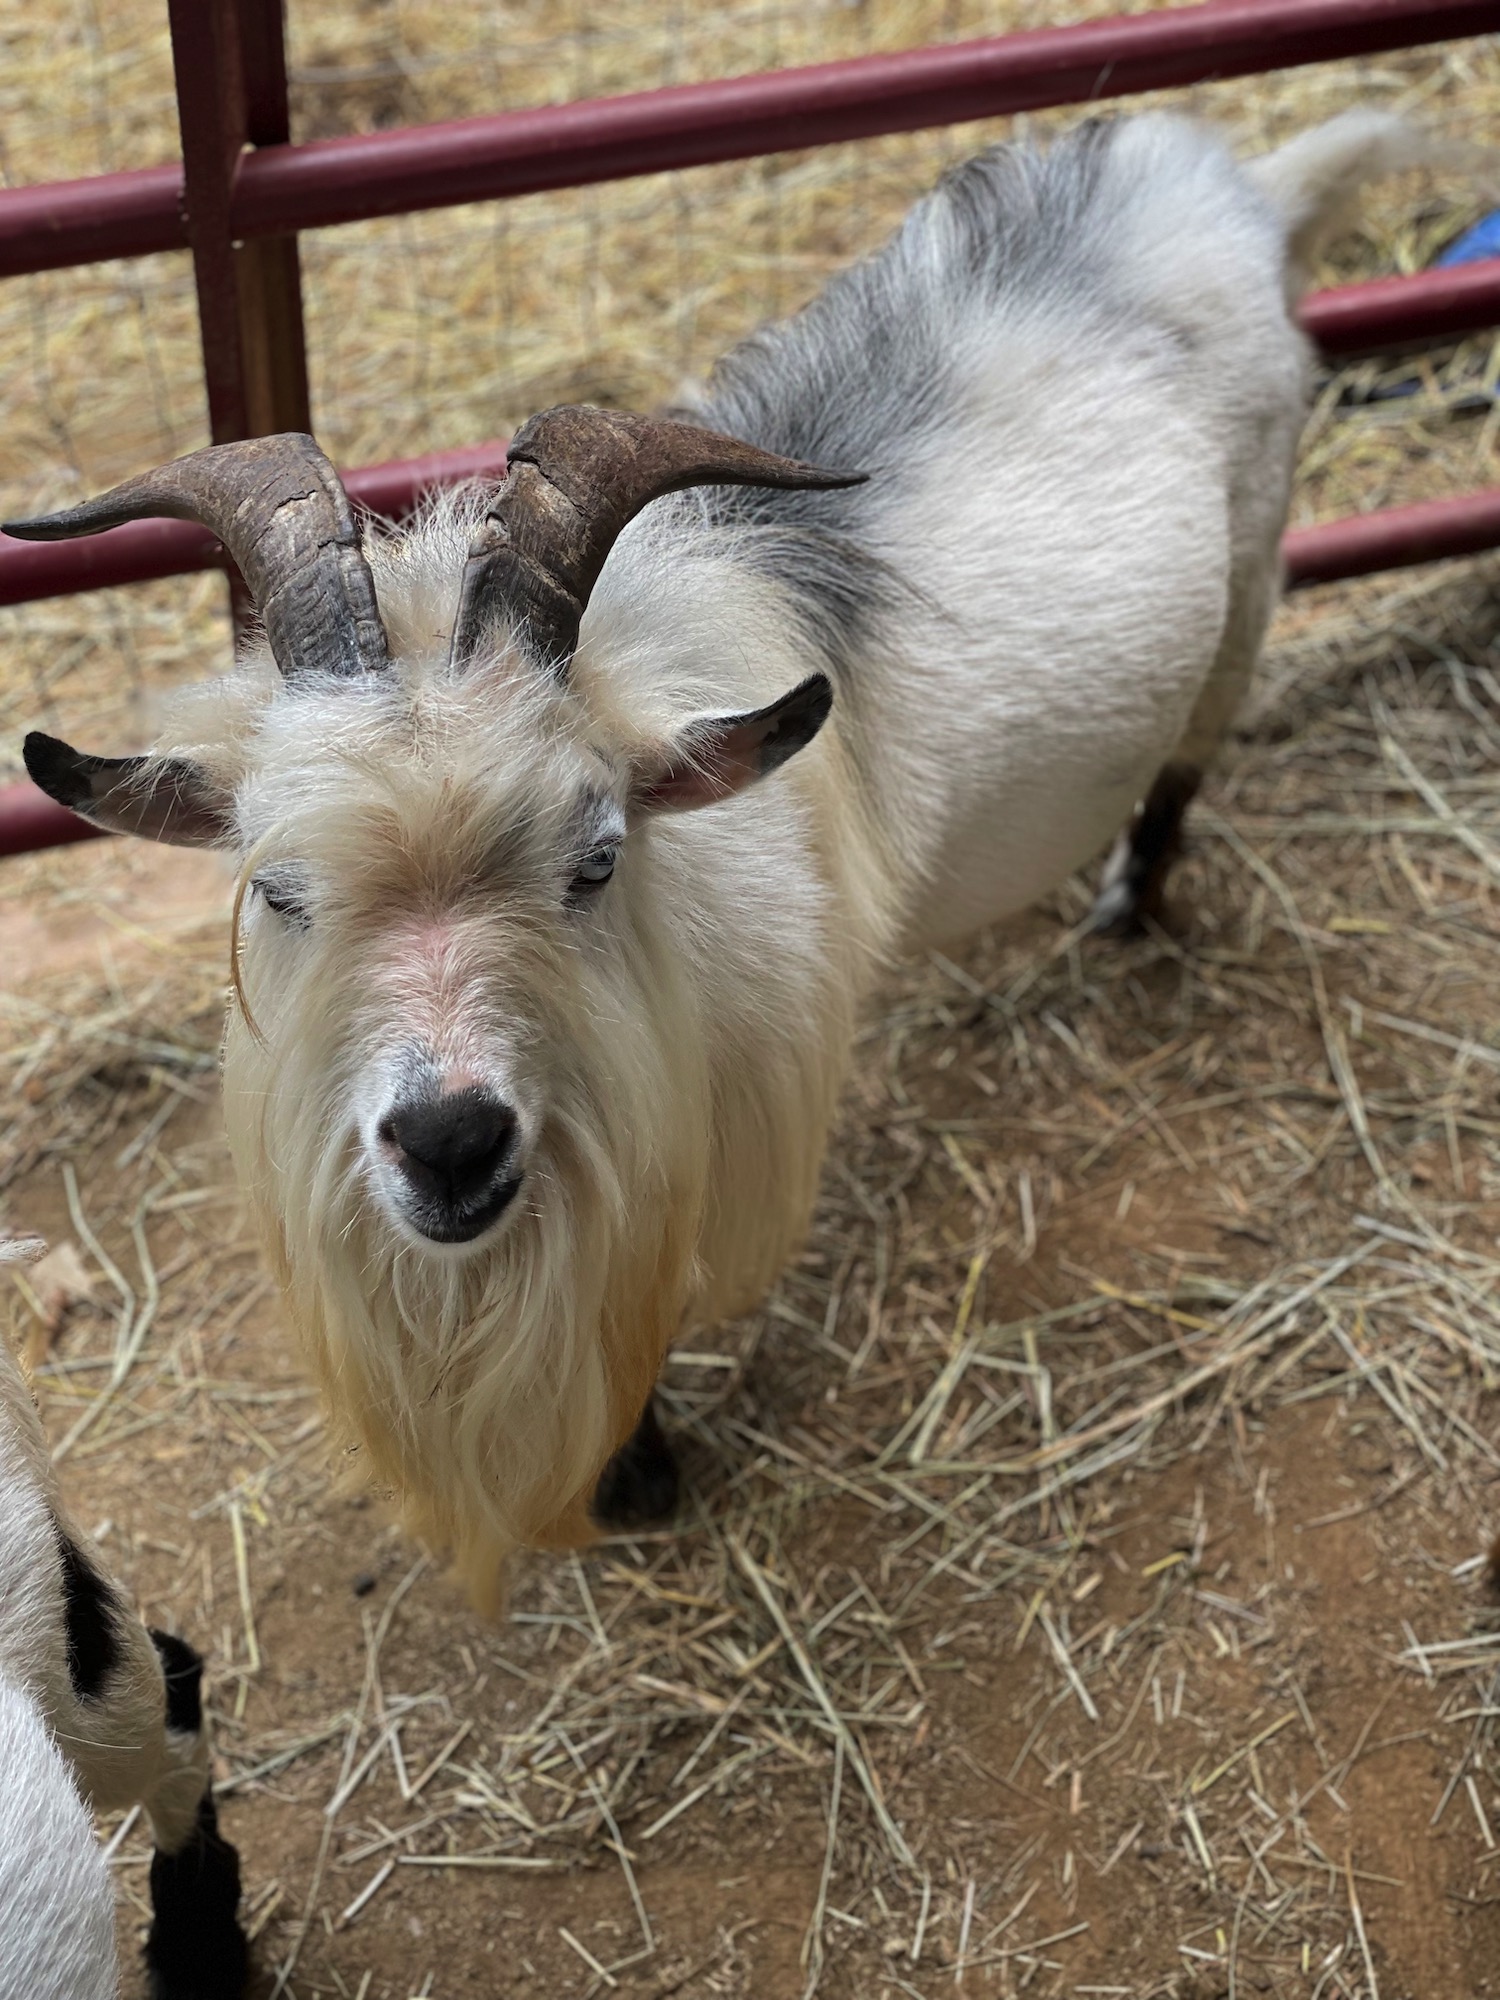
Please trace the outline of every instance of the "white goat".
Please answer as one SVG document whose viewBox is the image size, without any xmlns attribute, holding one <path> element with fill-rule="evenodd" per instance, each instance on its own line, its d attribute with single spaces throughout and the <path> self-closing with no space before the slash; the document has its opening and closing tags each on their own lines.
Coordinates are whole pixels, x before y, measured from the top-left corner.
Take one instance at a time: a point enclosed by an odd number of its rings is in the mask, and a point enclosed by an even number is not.
<svg viewBox="0 0 1500 2000">
<path fill-rule="evenodd" d="M 111 2000 L 118 1990 L 113 1884 L 88 1811 L 144 1804 L 156 1844 L 149 1877 L 154 1915 L 145 1954 L 153 2000 L 237 2000 L 246 1977 L 246 1944 L 235 1915 L 239 1896 L 238 1857 L 217 1832 L 200 1698 L 201 1660 L 181 1639 L 146 1629 L 62 1507 L 42 1429 L 18 1365 L 0 1337 L 0 2000 Z M 23 1261 L 39 1243 L 0 1239 L 0 1264 Z"/>
<path fill-rule="evenodd" d="M 362 537 L 330 465 L 305 437 L 200 452 L 72 512 L 9 531 L 53 538 L 160 512 L 205 520 L 231 547 L 267 628 L 232 676 L 184 703 L 151 757 L 104 761 L 33 735 L 27 765 L 41 787 L 100 824 L 160 839 L 232 846 L 243 868 L 224 1079 L 231 1143 L 330 1404 L 417 1526 L 454 1550 L 481 1596 L 510 1547 L 579 1541 L 594 1518 L 629 1519 L 670 1505 L 676 1473 L 649 1406 L 655 1375 L 678 1330 L 753 1304 L 805 1228 L 857 1018 L 884 964 L 1018 912 L 1102 849 L 1143 805 L 1108 865 L 1100 917 L 1124 923 L 1156 902 L 1182 814 L 1250 675 L 1272 604 L 1310 358 L 1289 313 L 1311 245 L 1361 178 L 1406 161 L 1414 147 L 1394 119 L 1354 113 L 1245 168 L 1210 130 L 1173 116 L 1087 124 L 1048 150 L 997 147 L 949 174 L 884 248 L 724 360 L 687 425 L 586 410 L 553 411 L 519 433 L 499 496 L 440 501 L 399 535 Z"/>
</svg>

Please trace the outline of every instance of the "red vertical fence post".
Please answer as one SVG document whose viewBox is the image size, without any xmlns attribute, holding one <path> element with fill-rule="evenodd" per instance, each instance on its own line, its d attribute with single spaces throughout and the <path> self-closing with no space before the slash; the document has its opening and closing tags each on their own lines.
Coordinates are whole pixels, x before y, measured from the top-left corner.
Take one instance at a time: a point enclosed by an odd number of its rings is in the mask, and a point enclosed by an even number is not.
<svg viewBox="0 0 1500 2000">
<path fill-rule="evenodd" d="M 244 283 L 242 326 L 246 346 L 247 380 L 252 434 L 312 429 L 297 235 L 293 233 L 246 242 L 235 248 Z M 290 130 L 284 28 L 284 0 L 236 0 L 241 27 L 241 54 L 245 107 L 245 138 L 251 149 L 289 144 Z"/>
<path fill-rule="evenodd" d="M 275 236 L 237 244 L 231 231 L 230 208 L 237 169 L 246 146 L 287 143 L 289 135 L 281 0 L 168 0 L 183 156 L 185 220 L 195 271 L 211 432 L 215 443 L 310 426 L 296 236 Z"/>
<path fill-rule="evenodd" d="M 193 257 L 211 437 L 216 444 L 311 426 L 297 241 L 295 234 L 235 242 L 229 210 L 240 161 L 247 146 L 286 144 L 290 139 L 284 43 L 283 0 L 168 0 L 183 159 L 185 224 Z M 230 590 L 235 626 L 241 627 L 252 608 L 238 578 L 231 574 Z"/>
</svg>

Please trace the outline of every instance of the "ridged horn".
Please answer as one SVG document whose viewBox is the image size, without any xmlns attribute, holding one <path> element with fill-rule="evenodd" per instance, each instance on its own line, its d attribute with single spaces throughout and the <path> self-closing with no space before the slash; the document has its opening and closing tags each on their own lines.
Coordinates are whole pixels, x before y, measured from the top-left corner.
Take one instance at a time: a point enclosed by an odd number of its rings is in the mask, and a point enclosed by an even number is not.
<svg viewBox="0 0 1500 2000">
<path fill-rule="evenodd" d="M 733 438 L 680 421 L 565 404 L 534 416 L 515 434 L 508 449 L 508 473 L 469 549 L 450 652 L 452 665 L 466 667 L 495 626 L 507 624 L 537 662 L 564 677 L 577 646 L 581 617 L 611 548 L 626 524 L 653 499 L 696 485 L 752 485 L 801 490 L 833 489 L 864 483 L 866 474 L 829 471 L 765 451 Z"/>
<path fill-rule="evenodd" d="M 288 680 L 307 673 L 353 675 L 382 670 L 388 663 L 388 648 L 370 571 L 349 501 L 335 468 L 308 434 L 287 433 L 203 449 L 122 483 L 111 491 L 66 512 L 4 524 L 4 533 L 21 539 L 51 541 L 96 533 L 136 519 L 162 516 L 198 522 L 220 539 L 245 578 L 279 667 Z"/>
</svg>

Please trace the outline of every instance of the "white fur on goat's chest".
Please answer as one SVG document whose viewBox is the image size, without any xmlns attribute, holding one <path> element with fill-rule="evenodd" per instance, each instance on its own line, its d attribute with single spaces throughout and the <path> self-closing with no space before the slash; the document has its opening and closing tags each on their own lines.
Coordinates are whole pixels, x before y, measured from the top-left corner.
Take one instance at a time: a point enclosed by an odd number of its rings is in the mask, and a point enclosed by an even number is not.
<svg viewBox="0 0 1500 2000">
<path fill-rule="evenodd" d="M 908 944 L 939 944 L 1027 908 L 1110 842 L 1179 740 L 1221 642 L 1228 599 L 1230 529 L 1221 455 L 1189 412 L 1173 407 L 1158 383 L 1124 378 L 1064 403 L 1007 395 L 963 468 L 935 462 L 914 485 L 889 547 L 952 619 L 905 613 L 898 628 L 898 651 L 871 662 L 855 700 L 882 815 L 908 867 Z"/>
</svg>

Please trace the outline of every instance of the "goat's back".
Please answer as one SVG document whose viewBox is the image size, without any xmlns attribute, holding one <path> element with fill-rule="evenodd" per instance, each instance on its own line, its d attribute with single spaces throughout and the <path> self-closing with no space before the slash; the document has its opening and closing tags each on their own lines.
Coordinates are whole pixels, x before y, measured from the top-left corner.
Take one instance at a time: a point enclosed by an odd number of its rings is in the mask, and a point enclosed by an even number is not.
<svg viewBox="0 0 1500 2000">
<path fill-rule="evenodd" d="M 780 452 L 871 472 L 869 485 L 830 495 L 714 494 L 713 521 L 742 530 L 743 561 L 772 571 L 841 667 L 837 713 L 877 794 L 904 804 L 892 822 L 914 939 L 953 936 L 1030 904 L 1109 840 L 1176 743 L 1218 650 L 1241 569 L 1274 567 L 1305 399 L 1306 346 L 1287 314 L 1284 219 L 1211 130 L 1174 116 L 1087 124 L 1049 149 L 994 148 L 950 173 L 882 250 L 837 278 L 801 315 L 753 336 L 721 364 L 702 404 L 703 419 Z"/>
<path fill-rule="evenodd" d="M 1074 421 L 1073 398 L 1151 367 L 1169 383 L 1173 398 L 1210 418 L 1299 388 L 1299 347 L 1287 322 L 1282 285 L 1287 225 L 1282 213 L 1211 128 L 1179 117 L 1156 114 L 1120 121 L 1090 121 L 1045 150 L 1019 144 L 991 148 L 949 172 L 882 249 L 837 276 L 802 313 L 752 335 L 719 364 L 701 407 L 706 420 L 786 454 L 884 473 L 868 487 L 838 494 L 770 497 L 752 490 L 715 495 L 721 518 L 783 523 L 794 518 L 859 532 L 901 482 L 904 469 L 972 432 L 976 386 L 1007 373 L 1056 405 L 1059 423 Z"/>
</svg>

